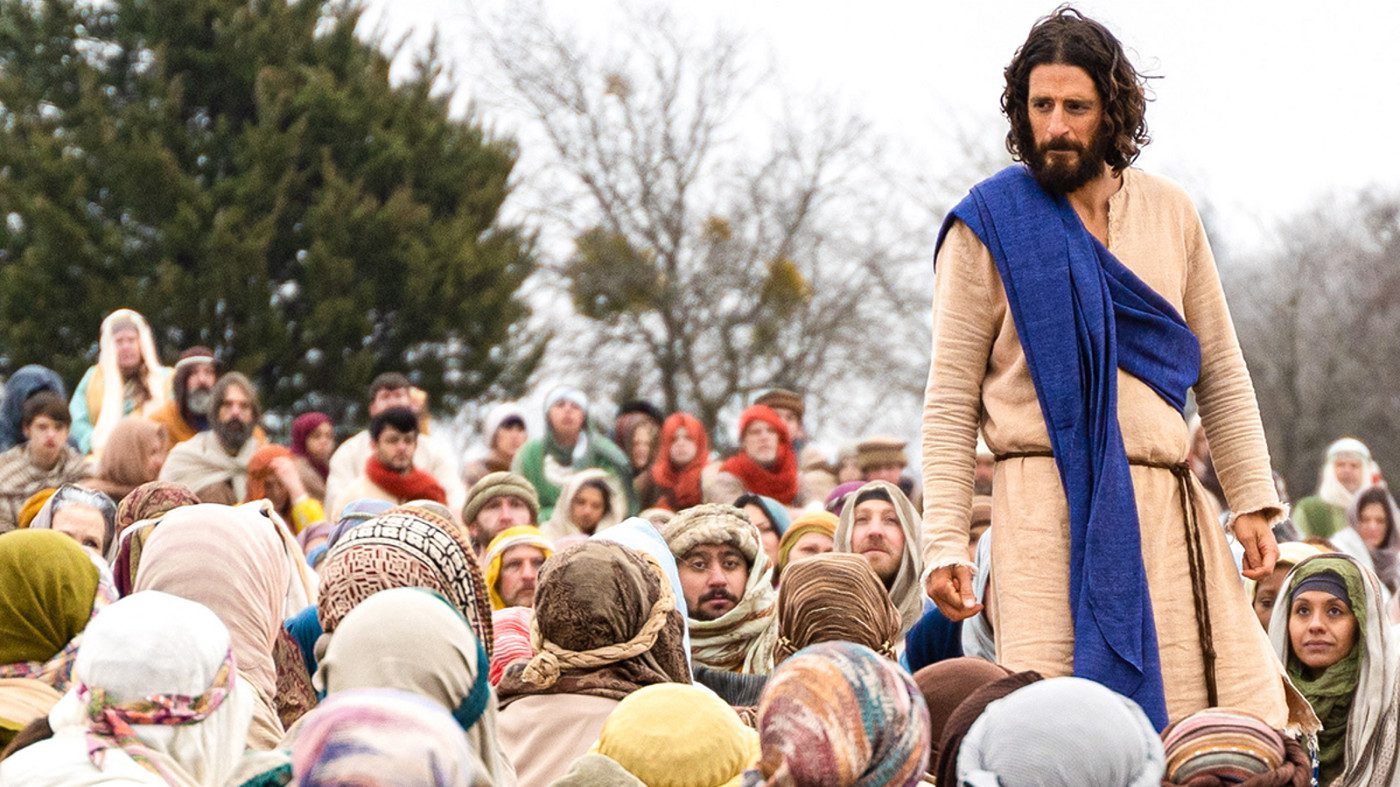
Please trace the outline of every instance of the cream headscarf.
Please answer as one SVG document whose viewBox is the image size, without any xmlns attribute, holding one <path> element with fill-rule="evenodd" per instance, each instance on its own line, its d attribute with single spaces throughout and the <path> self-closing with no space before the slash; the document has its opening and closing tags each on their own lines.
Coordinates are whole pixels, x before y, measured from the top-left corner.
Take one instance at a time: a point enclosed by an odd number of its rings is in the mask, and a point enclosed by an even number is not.
<svg viewBox="0 0 1400 787">
<path fill-rule="evenodd" d="M 91 454 L 100 454 L 113 430 L 124 417 L 125 382 L 117 362 L 114 329 L 115 323 L 128 321 L 135 325 L 138 334 L 144 372 L 143 384 L 151 397 L 134 414 L 149 415 L 164 406 L 170 393 L 171 370 L 161 364 L 149 325 L 142 315 L 132 310 L 123 308 L 110 313 L 103 321 L 100 334 L 98 368 L 101 373 L 101 405 L 91 438 Z"/>
<path fill-rule="evenodd" d="M 843 508 L 834 539 L 834 551 L 848 553 L 853 551 L 853 530 L 857 501 L 865 494 L 881 490 L 887 495 L 900 522 L 905 541 L 898 572 L 890 589 L 890 595 L 901 615 L 900 647 L 902 653 L 903 639 L 923 615 L 923 590 L 920 585 L 920 578 L 923 571 L 922 519 L 907 497 L 897 485 L 884 481 L 871 481 L 852 493 Z"/>
<path fill-rule="evenodd" d="M 1320 474 L 1317 496 L 1330 504 L 1346 510 L 1359 492 L 1373 484 L 1377 469 L 1369 449 L 1364 443 L 1354 438 L 1342 438 L 1329 445 Z M 1334 468 L 1334 461 L 1341 456 L 1351 456 L 1359 458 L 1363 463 L 1362 480 L 1356 492 L 1348 491 L 1337 478 Z"/>
<path fill-rule="evenodd" d="M 555 542 L 566 536 L 579 534 L 590 535 L 599 533 L 617 524 L 628 515 L 628 499 L 617 478 L 611 473 L 599 468 L 588 468 L 573 473 L 558 499 L 550 519 L 542 525 L 541 529 L 546 537 Z M 584 534 L 582 529 L 571 520 L 570 513 L 574 498 L 586 483 L 592 481 L 601 481 L 608 491 L 607 496 L 608 510 L 597 524 L 592 534 Z"/>
<path fill-rule="evenodd" d="M 400 689 L 434 700 L 450 712 L 463 728 L 468 743 L 489 774 L 495 787 L 511 787 L 517 783 L 514 768 L 499 748 L 496 735 L 497 698 L 487 679 L 490 663 L 484 663 L 484 652 L 462 615 L 444 598 L 422 588 L 396 588 L 375 593 L 348 613 L 332 635 L 314 679 L 317 689 L 332 695 L 342 691 L 366 688 Z"/>
</svg>

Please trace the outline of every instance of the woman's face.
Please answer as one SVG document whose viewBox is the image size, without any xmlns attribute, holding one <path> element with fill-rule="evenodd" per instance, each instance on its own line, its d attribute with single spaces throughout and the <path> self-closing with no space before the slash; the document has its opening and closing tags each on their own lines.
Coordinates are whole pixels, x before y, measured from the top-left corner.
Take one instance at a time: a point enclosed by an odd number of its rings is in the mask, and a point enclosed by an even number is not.
<svg viewBox="0 0 1400 787">
<path fill-rule="evenodd" d="M 332 425 L 327 422 L 319 425 L 307 436 L 306 443 L 307 452 L 321 462 L 329 462 L 334 448 L 334 434 Z"/>
<path fill-rule="evenodd" d="M 78 543 L 91 548 L 101 553 L 105 550 L 105 520 L 102 513 L 92 506 L 75 503 L 71 503 L 56 511 L 53 515 L 51 525 L 53 530 L 68 536 Z"/>
<path fill-rule="evenodd" d="M 1386 506 L 1380 502 L 1369 502 L 1358 511 L 1357 531 L 1369 549 L 1379 549 L 1384 545 L 1388 537 L 1390 528 L 1387 516 Z"/>
<path fill-rule="evenodd" d="M 744 508 L 750 519 L 759 530 L 764 550 L 771 564 L 776 565 L 778 550 L 781 538 L 765 510 L 758 505 L 748 504 Z"/>
<path fill-rule="evenodd" d="M 635 471 L 648 467 L 651 462 L 655 440 L 658 434 L 655 425 L 649 421 L 644 421 L 636 427 L 633 433 L 630 449 L 630 460 Z"/>
<path fill-rule="evenodd" d="M 669 455 L 671 463 L 679 467 L 687 466 L 694 460 L 698 452 L 698 444 L 685 427 L 678 427 L 674 433 Z"/>
<path fill-rule="evenodd" d="M 570 518 L 574 524 L 587 533 L 591 534 L 603 517 L 605 506 L 604 496 L 598 489 L 592 486 L 584 486 L 575 494 L 570 507 Z"/>
<path fill-rule="evenodd" d="M 153 481 L 157 479 L 162 468 L 168 456 L 169 450 L 165 437 L 161 436 L 155 448 L 148 456 L 145 471 L 145 476 L 148 481 Z"/>
<path fill-rule="evenodd" d="M 1307 667 L 1314 670 L 1324 670 L 1346 657 L 1357 642 L 1357 619 L 1344 601 L 1324 591 L 1304 591 L 1293 600 L 1289 618 L 1289 636 L 1293 654 Z"/>
<path fill-rule="evenodd" d="M 1252 606 L 1264 629 L 1268 630 L 1277 599 L 1287 575 L 1293 566 L 1289 564 L 1277 564 L 1271 574 L 1258 582 Z"/>
</svg>

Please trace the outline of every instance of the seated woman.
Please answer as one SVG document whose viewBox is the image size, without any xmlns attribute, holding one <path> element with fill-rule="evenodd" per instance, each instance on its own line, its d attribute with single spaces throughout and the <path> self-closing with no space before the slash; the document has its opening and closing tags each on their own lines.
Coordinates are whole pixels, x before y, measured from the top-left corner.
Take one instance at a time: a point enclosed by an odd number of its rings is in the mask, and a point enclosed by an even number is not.
<svg viewBox="0 0 1400 787">
<path fill-rule="evenodd" d="M 550 518 L 541 528 L 545 535 L 554 541 L 569 535 L 580 535 L 590 536 L 620 522 L 627 514 L 627 498 L 616 477 L 607 471 L 595 467 L 574 473 L 566 486 Z"/>
<path fill-rule="evenodd" d="M 30 529 L 51 529 L 61 533 L 102 555 L 110 562 L 115 555 L 115 534 L 116 504 L 104 493 L 65 483 L 46 503 L 30 524 Z"/>
<path fill-rule="evenodd" d="M 1324 728 L 1318 735 L 1320 784 L 1331 784 L 1340 778 L 1344 784 L 1393 784 L 1400 775 L 1393 752 L 1397 733 L 1397 670 L 1400 665 L 1384 619 L 1382 586 L 1374 573 L 1346 554 L 1327 554 L 1306 558 L 1298 563 L 1285 581 L 1287 603 L 1276 604 L 1268 632 L 1291 680 L 1311 704 Z"/>
</svg>

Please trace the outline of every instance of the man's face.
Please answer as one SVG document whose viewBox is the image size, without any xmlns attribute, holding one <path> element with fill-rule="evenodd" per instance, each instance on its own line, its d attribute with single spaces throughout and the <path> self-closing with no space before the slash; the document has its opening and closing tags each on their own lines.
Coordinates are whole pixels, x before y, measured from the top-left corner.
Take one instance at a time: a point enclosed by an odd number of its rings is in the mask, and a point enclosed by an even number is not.
<svg viewBox="0 0 1400 787">
<path fill-rule="evenodd" d="M 851 539 L 853 552 L 864 556 L 887 588 L 891 586 L 898 572 L 905 544 L 905 537 L 893 505 L 885 500 L 874 499 L 861 502 L 855 509 Z"/>
<path fill-rule="evenodd" d="M 777 430 L 769 423 L 759 420 L 754 420 L 749 424 L 742 437 L 741 443 L 743 451 L 756 462 L 763 465 L 770 465 L 776 461 L 779 445 L 779 438 Z"/>
<path fill-rule="evenodd" d="M 566 400 L 560 400 L 552 405 L 549 409 L 547 415 L 551 430 L 556 440 L 565 445 L 572 445 L 582 429 L 585 418 L 585 412 L 577 403 Z"/>
<path fill-rule="evenodd" d="M 190 372 L 185 381 L 185 389 L 187 394 L 192 392 L 211 389 L 217 380 L 217 376 L 214 365 L 210 363 L 199 363 L 192 365 Z"/>
<path fill-rule="evenodd" d="M 32 461 L 45 468 L 52 467 L 62 452 L 69 434 L 69 426 L 59 422 L 47 415 L 36 415 L 22 431 L 29 443 Z"/>
<path fill-rule="evenodd" d="M 1041 185 L 1049 191 L 1065 194 L 1074 192 L 1101 174 L 1105 166 L 1103 144 L 1107 138 L 1102 134 L 1103 108 L 1095 83 L 1085 70 L 1077 66 L 1062 64 L 1043 64 L 1033 68 L 1029 74 L 1028 113 L 1035 147 L 1026 153 L 1026 162 Z"/>
<path fill-rule="evenodd" d="M 412 468 L 417 436 L 417 432 L 402 432 L 387 424 L 376 440 L 371 442 L 377 460 L 385 467 L 395 472 L 405 473 Z"/>
<path fill-rule="evenodd" d="M 483 538 L 488 542 L 502 531 L 514 526 L 532 524 L 530 510 L 524 501 L 514 495 L 499 495 L 488 501 L 477 513 L 474 522 L 482 531 Z"/>
<path fill-rule="evenodd" d="M 785 425 L 790 437 L 795 440 L 800 439 L 804 433 L 801 418 L 796 411 L 787 408 L 777 407 L 771 408 L 777 413 Z"/>
<path fill-rule="evenodd" d="M 130 372 L 138 368 L 142 360 L 139 335 L 135 328 L 125 328 L 114 333 L 112 338 L 118 367 L 123 372 Z"/>
<path fill-rule="evenodd" d="M 866 480 L 871 481 L 881 480 L 897 485 L 900 481 L 904 466 L 903 464 L 885 464 L 867 469 Z"/>
<path fill-rule="evenodd" d="M 54 515 L 51 525 L 54 530 L 68 536 L 79 543 L 100 552 L 105 549 L 105 521 L 101 512 L 89 505 L 68 505 L 61 509 Z"/>
<path fill-rule="evenodd" d="M 1359 457 L 1343 455 L 1336 457 L 1333 461 L 1333 467 L 1337 479 L 1348 492 L 1355 492 L 1362 486 L 1364 466 L 1363 462 Z"/>
<path fill-rule="evenodd" d="M 507 550 L 503 555 L 497 590 L 508 607 L 533 607 L 534 598 L 539 570 L 545 561 L 545 554 L 536 547 L 528 545 L 520 545 Z"/>
<path fill-rule="evenodd" d="M 404 388 L 382 389 L 377 392 L 368 407 L 368 414 L 372 417 L 387 409 L 395 407 L 412 409 L 411 389 L 405 386 Z"/>
<path fill-rule="evenodd" d="M 240 451 L 252 434 L 254 413 L 252 399 L 250 393 L 238 385 L 230 385 L 225 388 L 223 400 L 219 403 L 213 428 L 216 435 L 224 446 L 234 452 Z"/>
<path fill-rule="evenodd" d="M 702 544 L 691 549 L 678 564 L 681 584 L 691 618 L 701 621 L 716 620 L 731 610 L 742 600 L 749 575 L 749 566 L 743 554 L 735 547 L 719 544 Z"/>
</svg>

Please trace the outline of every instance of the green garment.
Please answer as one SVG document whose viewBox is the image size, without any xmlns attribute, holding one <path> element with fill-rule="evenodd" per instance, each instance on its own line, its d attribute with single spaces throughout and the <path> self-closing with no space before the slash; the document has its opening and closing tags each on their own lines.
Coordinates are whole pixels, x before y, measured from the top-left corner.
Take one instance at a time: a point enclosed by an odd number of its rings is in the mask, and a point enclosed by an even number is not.
<svg viewBox="0 0 1400 787">
<path fill-rule="evenodd" d="M 590 468 L 599 468 L 615 476 L 627 495 L 628 505 L 627 517 L 635 515 L 638 509 L 635 489 L 630 482 L 631 477 L 630 462 L 617 445 L 591 428 L 587 432 L 587 449 L 575 457 L 572 451 L 560 448 L 547 428 L 545 437 L 530 440 L 517 453 L 512 463 L 512 472 L 524 476 L 534 487 L 539 495 L 540 509 L 538 521 L 548 522 L 562 492 L 562 487 L 553 483 L 545 476 L 545 459 L 547 455 L 561 466 L 568 467 L 570 473 Z"/>
<path fill-rule="evenodd" d="M 1312 706 L 1324 729 L 1318 734 L 1319 750 L 1320 784 L 1328 784 L 1345 770 L 1345 743 L 1349 716 L 1360 676 L 1366 626 L 1366 590 L 1358 567 L 1351 561 L 1338 558 L 1317 558 L 1309 561 L 1294 571 L 1288 589 L 1290 599 L 1295 588 L 1306 578 L 1324 573 L 1332 573 L 1343 581 L 1350 596 L 1352 611 L 1356 619 L 1356 644 L 1343 659 L 1317 674 L 1297 660 L 1290 643 L 1286 668 L 1290 679 Z"/>
<path fill-rule="evenodd" d="M 1316 496 L 1310 496 L 1299 501 L 1292 509 L 1292 521 L 1304 535 L 1328 538 L 1347 526 L 1346 513 L 1343 508 L 1333 505 Z"/>
<path fill-rule="evenodd" d="M 99 580 L 97 568 L 79 545 L 70 537 L 52 530 L 30 530 L 24 529 L 0 535 L 0 665 L 51 659 L 85 628 L 91 616 Z"/>
</svg>

